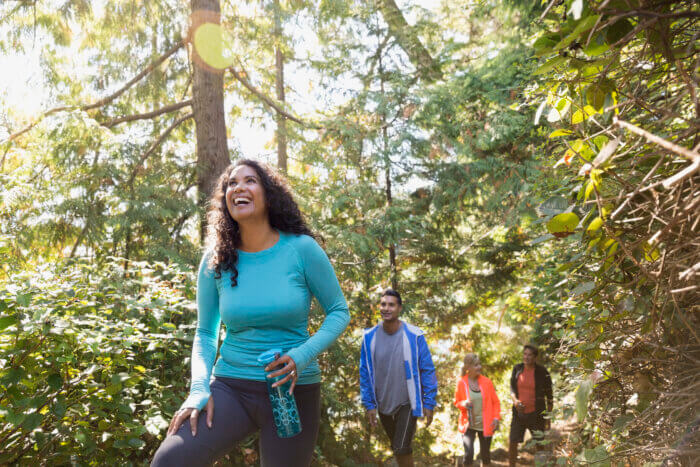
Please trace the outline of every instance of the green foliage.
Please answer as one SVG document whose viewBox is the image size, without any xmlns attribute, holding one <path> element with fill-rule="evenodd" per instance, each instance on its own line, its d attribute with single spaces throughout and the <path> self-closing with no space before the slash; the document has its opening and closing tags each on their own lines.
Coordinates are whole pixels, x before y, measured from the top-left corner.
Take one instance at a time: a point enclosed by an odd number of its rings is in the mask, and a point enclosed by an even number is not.
<svg viewBox="0 0 700 467">
<path fill-rule="evenodd" d="M 414 1 L 400 4 L 411 26 L 396 38 L 374 3 L 349 0 L 279 2 L 284 35 L 274 35 L 273 4 L 222 3 L 226 48 L 257 90 L 256 95 L 226 72 L 224 82 L 230 126 L 246 118 L 265 127 L 275 113 L 258 95 L 272 94 L 274 50 L 281 49 L 293 72 L 310 73 L 309 95 L 288 87 L 287 111 L 314 97 L 317 111 L 302 118 L 313 125 L 288 124 L 291 182 L 314 229 L 321 234 L 351 308 L 351 328 L 320 358 L 324 381 L 322 426 L 315 458 L 319 464 L 358 465 L 377 463 L 390 457 L 383 434 L 368 434 L 357 388 L 359 330 L 375 324 L 378 291 L 394 282 L 406 298 L 405 318 L 428 331 L 441 385 L 437 418 L 432 430 L 419 430 L 415 447 L 425 465 L 436 465 L 462 449 L 453 440 L 457 419 L 450 400 L 464 352 L 479 352 L 506 408 L 508 371 L 520 356 L 520 342 L 535 340 L 557 374 L 557 394 L 574 396 L 557 402 L 557 418 L 578 415 L 576 461 L 604 465 L 630 451 L 648 452 L 631 461 L 654 460 L 644 419 L 657 421 L 657 443 L 680 448 L 697 399 L 673 393 L 673 387 L 693 387 L 697 320 L 693 265 L 698 264 L 695 212 L 697 173 L 682 174 L 689 162 L 623 126 L 623 121 L 687 150 L 697 147 L 696 47 L 691 39 L 699 8 L 692 1 L 655 2 L 586 1 L 534 2 L 525 0 L 445 1 L 430 11 Z M 185 396 L 194 316 L 192 276 L 186 271 L 199 259 L 199 207 L 194 193 L 197 170 L 192 123 L 184 122 L 151 150 L 151 146 L 180 115 L 173 112 L 116 125 L 114 118 L 144 113 L 187 98 L 192 77 L 187 55 L 178 51 L 115 99 L 95 108 L 78 109 L 111 94 L 178 41 L 190 12 L 187 3 L 168 0 L 156 2 L 62 2 L 59 8 L 40 2 L 18 2 L 2 13 L 0 50 L 31 50 L 34 34 L 52 39 L 41 50 L 45 83 L 52 91 L 51 107 L 63 105 L 14 140 L 0 133 L 0 388 L 0 463 L 112 464 L 146 462 L 162 438 L 166 422 Z M 401 47 L 419 44 L 442 74 L 438 81 L 419 72 L 415 56 Z M 255 440 L 250 438 L 228 457 L 236 465 L 255 461 Z M 2 110 L 8 134 L 28 124 L 16 109 Z M 312 52 L 301 51 L 299 29 L 319 43 Z M 315 307 L 310 329 L 319 327 L 323 314 Z M 593 385 L 591 372 L 604 375 Z M 505 429 L 495 441 L 505 444 Z"/>
<path fill-rule="evenodd" d="M 695 400 L 673 390 L 679 371 L 696 375 L 692 346 L 697 343 L 697 318 L 686 314 L 698 299 L 689 282 L 678 281 L 688 264 L 698 262 L 697 249 L 691 245 L 698 235 L 690 217 L 678 214 L 685 204 L 680 199 L 697 196 L 697 177 L 681 176 L 688 163 L 679 150 L 669 150 L 669 142 L 685 148 L 696 147 L 697 101 L 686 80 L 696 67 L 697 50 L 686 41 L 685 28 L 697 28 L 697 4 L 681 1 L 652 6 L 649 2 L 610 2 L 573 0 L 552 6 L 532 46 L 541 60 L 535 75 L 539 80 L 531 102 L 551 125 L 544 161 L 554 168 L 549 177 L 557 178 L 559 195 L 554 199 L 547 183 L 537 187 L 543 202 L 540 216 L 556 215 L 545 224 L 549 232 L 573 232 L 574 216 L 579 228 L 559 247 L 547 244 L 560 266 L 547 272 L 543 290 L 568 289 L 559 307 L 538 326 L 540 336 L 560 349 L 562 367 L 569 381 L 583 381 L 577 390 L 571 383 L 566 389 L 575 392 L 575 405 L 584 441 L 578 448 L 578 460 L 606 466 L 618 455 L 637 462 L 662 459 L 650 446 L 675 445 L 696 416 L 676 409 Z M 651 436 L 637 419 L 665 420 L 664 427 Z M 692 443 L 681 444 L 677 456 L 693 456 Z M 655 8 L 659 16 L 650 21 L 639 8 Z M 605 376 L 594 388 L 589 375 L 594 370 Z M 572 214 L 570 227 L 554 221 L 561 216 Z M 648 195 L 652 189 L 660 203 L 657 207 Z"/>
<path fill-rule="evenodd" d="M 181 376 L 189 371 L 187 355 L 191 344 L 193 287 L 191 274 L 161 263 L 138 263 L 139 274 L 125 277 L 119 262 L 108 261 L 98 268 L 82 262 L 40 266 L 34 270 L 9 273 L 0 290 L 0 359 L 3 363 L 0 373 L 0 438 L 4 447 L 0 459 L 3 464 L 33 464 L 39 460 L 53 464 L 106 465 L 117 459 L 134 461 L 146 458 L 158 445 L 172 413 L 179 407 L 186 392 L 186 383 Z"/>
</svg>

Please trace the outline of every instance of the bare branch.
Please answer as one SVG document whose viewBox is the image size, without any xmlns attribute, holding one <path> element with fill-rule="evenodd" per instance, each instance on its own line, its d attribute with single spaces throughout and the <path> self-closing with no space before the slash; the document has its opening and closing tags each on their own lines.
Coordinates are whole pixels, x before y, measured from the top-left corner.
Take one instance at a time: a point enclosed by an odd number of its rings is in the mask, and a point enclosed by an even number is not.
<svg viewBox="0 0 700 467">
<path fill-rule="evenodd" d="M 645 138 L 649 141 L 654 143 L 670 151 L 687 158 L 688 159 L 693 162 L 700 162 L 700 154 L 696 151 L 685 148 L 655 135 L 634 125 L 614 117 L 612 122 L 616 125 Z"/>
<path fill-rule="evenodd" d="M 150 112 L 119 117 L 102 123 L 103 126 L 110 128 L 121 123 L 134 121 L 136 120 L 149 119 L 163 114 L 172 112 L 180 109 L 183 107 L 192 105 L 192 100 L 191 99 L 174 104 L 171 104 Z"/>
<path fill-rule="evenodd" d="M 174 54 L 184 46 L 184 40 L 179 40 L 174 46 L 145 68 L 121 88 L 110 95 L 91 104 L 81 107 L 81 110 L 90 110 L 104 105 L 114 100 L 135 84 Z"/>
<path fill-rule="evenodd" d="M 105 105 L 117 98 L 133 85 L 151 72 L 181 48 L 184 46 L 184 40 L 180 40 L 179 42 L 144 69 L 128 82 L 121 88 L 112 94 L 101 99 L 94 103 L 80 106 L 62 106 L 51 109 L 43 113 L 33 122 L 21 130 L 10 135 L 3 143 L 9 142 L 14 140 L 23 134 L 29 131 L 37 125 L 46 117 L 57 112 L 70 111 L 78 109 L 85 111 L 94 109 Z"/>
</svg>

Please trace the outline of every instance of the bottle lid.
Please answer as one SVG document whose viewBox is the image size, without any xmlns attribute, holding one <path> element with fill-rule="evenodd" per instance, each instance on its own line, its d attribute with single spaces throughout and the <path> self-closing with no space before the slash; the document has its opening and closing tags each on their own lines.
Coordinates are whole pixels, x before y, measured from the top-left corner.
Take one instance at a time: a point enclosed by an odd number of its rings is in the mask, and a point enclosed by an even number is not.
<svg viewBox="0 0 700 467">
<path fill-rule="evenodd" d="M 258 363 L 263 364 L 261 365 L 266 365 L 276 360 L 282 354 L 282 350 L 278 348 L 273 348 L 259 355 L 257 358 Z"/>
</svg>

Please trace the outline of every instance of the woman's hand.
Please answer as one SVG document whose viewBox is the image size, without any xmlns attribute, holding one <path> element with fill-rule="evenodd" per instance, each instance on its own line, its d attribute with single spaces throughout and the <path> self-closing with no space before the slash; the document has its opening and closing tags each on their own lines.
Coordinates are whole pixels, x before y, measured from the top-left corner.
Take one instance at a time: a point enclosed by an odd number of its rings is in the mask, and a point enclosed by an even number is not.
<svg viewBox="0 0 700 467">
<path fill-rule="evenodd" d="M 499 421 L 498 419 L 494 419 L 492 422 L 491 427 L 493 430 L 494 431 L 498 430 L 499 425 Z"/>
<path fill-rule="evenodd" d="M 273 384 L 272 387 L 277 387 L 282 385 L 291 380 L 291 384 L 289 394 L 292 395 L 298 378 L 296 368 L 296 364 L 292 358 L 287 355 L 284 355 L 279 358 L 265 367 L 266 372 L 270 371 L 275 368 L 283 364 L 282 368 L 267 375 L 268 379 L 279 376 L 286 375 L 281 379 Z"/>
<path fill-rule="evenodd" d="M 174 435 L 179 429 L 185 420 L 189 418 L 191 431 L 193 437 L 196 437 L 198 419 L 200 411 L 194 408 L 184 408 L 177 411 L 173 417 L 169 426 L 166 436 Z M 210 396 L 204 409 L 207 413 L 206 424 L 207 422 L 207 427 L 211 429 L 213 424 L 214 406 L 213 398 Z"/>
</svg>

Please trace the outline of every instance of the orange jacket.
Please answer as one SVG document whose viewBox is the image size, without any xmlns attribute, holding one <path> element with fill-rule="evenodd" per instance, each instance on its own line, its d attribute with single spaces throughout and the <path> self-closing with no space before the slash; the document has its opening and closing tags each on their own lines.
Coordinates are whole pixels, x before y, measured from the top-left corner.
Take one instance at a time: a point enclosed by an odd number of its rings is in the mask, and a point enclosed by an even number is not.
<svg viewBox="0 0 700 467">
<path fill-rule="evenodd" d="M 492 423 L 494 419 L 500 420 L 500 402 L 495 390 L 494 386 L 490 379 L 480 374 L 477 380 L 482 396 L 482 415 L 484 436 L 488 437 L 493 435 Z M 468 423 L 468 414 L 467 409 L 460 404 L 463 401 L 469 401 L 468 380 L 468 376 L 466 375 L 458 380 L 455 395 L 455 406 L 459 408 L 460 412 L 458 429 L 460 433 L 465 433 Z"/>
</svg>

